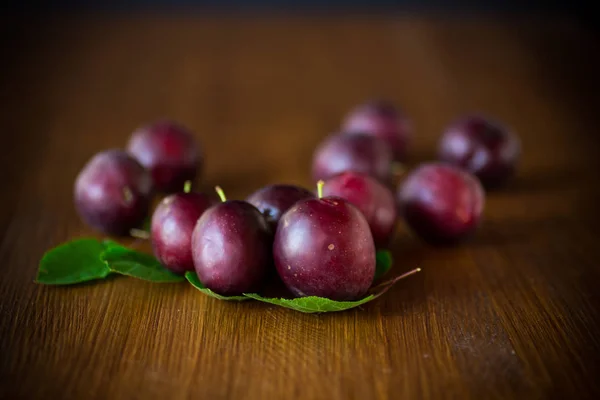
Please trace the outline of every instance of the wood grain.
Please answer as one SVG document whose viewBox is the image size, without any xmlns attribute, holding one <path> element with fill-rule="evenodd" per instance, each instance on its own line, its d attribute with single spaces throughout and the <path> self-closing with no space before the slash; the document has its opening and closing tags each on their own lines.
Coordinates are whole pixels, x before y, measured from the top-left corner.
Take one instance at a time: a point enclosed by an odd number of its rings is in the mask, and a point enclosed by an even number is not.
<svg viewBox="0 0 600 400">
<path fill-rule="evenodd" d="M 598 158 L 598 39 L 568 18 L 524 19 L 501 17 L 433 17 L 413 15 L 296 15 L 90 15 L 19 19 L 3 23 L 1 179 L 0 316 L 0 399 L 327 399 L 523 399 L 598 398 L 600 355 L 598 293 L 600 281 Z M 312 150 L 326 134 L 337 129 L 341 117 L 353 105 L 376 95 L 393 99 L 414 119 L 415 131 L 410 166 L 434 157 L 435 142 L 444 126 L 463 112 L 482 111 L 510 123 L 523 139 L 524 156 L 516 179 L 506 188 L 488 195 L 484 225 L 473 241 L 454 248 L 432 248 L 421 243 L 400 226 L 394 248 L 397 273 L 419 266 L 424 272 L 399 283 L 386 296 L 357 310 L 323 315 L 307 315 L 254 302 L 232 304 L 205 297 L 187 285 L 155 285 L 124 278 L 74 287 L 43 287 L 32 284 L 40 257 L 47 249 L 68 239 L 94 234 L 76 217 L 71 198 L 74 177 L 88 158 L 101 149 L 123 146 L 130 132 L 140 124 L 166 115 L 182 121 L 196 132 L 208 159 L 201 184 L 206 190 L 219 183 L 231 198 L 243 197 L 262 185 L 281 181 L 311 186 L 309 171 Z"/>
</svg>

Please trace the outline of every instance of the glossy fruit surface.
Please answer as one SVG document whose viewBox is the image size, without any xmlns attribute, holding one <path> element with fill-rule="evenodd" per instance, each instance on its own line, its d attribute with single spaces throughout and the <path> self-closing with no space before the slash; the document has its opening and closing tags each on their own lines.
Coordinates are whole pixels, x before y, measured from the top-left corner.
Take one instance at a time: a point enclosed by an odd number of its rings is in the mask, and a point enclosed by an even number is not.
<svg viewBox="0 0 600 400">
<path fill-rule="evenodd" d="M 279 275 L 286 286 L 295 296 L 318 296 L 336 300 L 352 300 L 360 298 L 365 295 L 373 280 L 375 271 L 375 248 L 372 236 L 366 219 L 358 209 L 344 199 L 332 198 L 309 199 L 298 202 L 281 217 L 275 236 L 273 247 L 274 262 Z"/>
<path fill-rule="evenodd" d="M 307 189 L 293 185 L 281 184 L 277 184 L 267 186 L 258 190 L 249 196 L 246 200 L 257 208 L 263 214 L 270 225 L 273 233 L 275 232 L 278 222 L 282 214 L 297 202 L 304 199 L 316 197 L 315 195 Z"/>
<path fill-rule="evenodd" d="M 151 224 L 151 238 L 153 250 L 156 257 L 165 267 L 176 273 L 183 273 L 194 270 L 191 246 L 191 238 L 196 223 L 205 210 L 216 204 L 216 200 L 204 194 L 191 192 L 173 194 L 163 199 L 153 213 Z"/>
<path fill-rule="evenodd" d="M 460 167 L 477 176 L 485 187 L 490 188 L 496 187 L 502 184 L 514 174 L 520 154 L 520 143 L 518 138 L 512 131 L 496 122 L 480 116 L 469 116 L 454 123 L 444 133 L 439 143 L 438 154 L 441 161 Z"/>
<path fill-rule="evenodd" d="M 348 201 L 357 207 L 363 214 L 368 222 L 375 242 L 378 247 L 385 247 L 390 241 L 395 231 L 397 219 L 397 213 L 394 195 L 388 188 L 373 178 L 367 175 L 354 172 L 345 172 L 328 179 L 323 186 L 323 195 L 327 197 L 340 197 Z"/>
<path fill-rule="evenodd" d="M 262 286 L 267 275 L 268 269 L 272 267 L 272 235 L 269 227 L 263 216 L 256 207 L 246 202 L 237 200 L 232 200 L 220 203 L 206 210 L 197 222 L 192 235 L 192 251 L 195 269 L 199 279 L 206 287 L 221 295 L 239 295 L 258 291 Z"/>
<path fill-rule="evenodd" d="M 174 192 L 180 190 L 186 181 L 193 181 L 197 175 L 202 165 L 202 156 L 199 148 L 191 132 L 183 126 L 168 120 L 162 120 L 137 129 L 132 135 L 127 146 L 128 152 L 134 156 L 151 173 L 155 189 L 161 192 Z"/>
<path fill-rule="evenodd" d="M 92 157 L 77 176 L 74 187 L 74 200 L 76 209 L 82 220 L 92 227 L 104 233 L 112 235 L 128 235 L 131 229 L 140 226 L 147 215 L 151 197 L 151 178 L 148 172 L 134 159 L 124 151 L 113 149 L 99 153 Z"/>
<path fill-rule="evenodd" d="M 338 134 L 329 137 L 315 150 L 312 169 L 314 181 L 327 179 L 342 172 L 351 171 L 367 174 L 387 184 L 391 178 L 393 160 L 391 151 L 384 141 L 376 137 L 364 134 L 342 135 Z"/>
<path fill-rule="evenodd" d="M 478 179 L 462 169 L 440 163 L 428 163 L 419 167 L 408 176 L 399 188 L 397 195 L 400 212 L 409 227 L 421 238 L 430 243 L 439 244 L 453 243 L 466 238 L 476 230 L 480 223 L 484 207 L 485 193 Z"/>
</svg>

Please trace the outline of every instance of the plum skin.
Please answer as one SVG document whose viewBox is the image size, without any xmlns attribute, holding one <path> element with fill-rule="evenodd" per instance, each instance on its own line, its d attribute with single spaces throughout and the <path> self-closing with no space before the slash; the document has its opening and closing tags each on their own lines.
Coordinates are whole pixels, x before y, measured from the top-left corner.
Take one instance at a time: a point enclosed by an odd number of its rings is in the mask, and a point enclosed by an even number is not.
<svg viewBox="0 0 600 400">
<path fill-rule="evenodd" d="M 357 207 L 363 214 L 369 224 L 373 238 L 377 247 L 384 247 L 389 244 L 394 234 L 398 217 L 394 195 L 390 189 L 373 178 L 369 176 L 351 171 L 347 171 L 333 177 L 326 181 L 323 187 L 323 196 L 330 197 L 340 197 L 348 201 Z"/>
<path fill-rule="evenodd" d="M 143 126 L 133 132 L 127 145 L 127 151 L 151 172 L 155 189 L 160 192 L 171 193 L 182 189 L 185 182 L 194 180 L 198 174 L 203 162 L 200 150 L 191 132 L 180 124 L 169 120 L 159 120 L 159 121 Z"/>
<path fill-rule="evenodd" d="M 375 247 L 367 220 L 357 208 L 345 200 L 337 197 L 328 197 L 319 199 L 309 199 L 298 202 L 283 215 L 279 222 L 273 245 L 274 262 L 279 276 L 289 290 L 296 296 L 318 296 L 340 301 L 356 300 L 366 294 L 372 283 L 375 271 Z"/>
<path fill-rule="evenodd" d="M 348 134 L 363 133 L 375 136 L 383 139 L 392 150 L 395 161 L 401 162 L 405 160 L 408 146 L 412 133 L 412 127 L 410 122 L 404 114 L 394 107 L 392 103 L 386 100 L 380 99 L 376 99 L 357 106 L 346 115 L 343 122 L 343 131 Z"/>
<path fill-rule="evenodd" d="M 192 234 L 197 221 L 206 209 L 216 204 L 216 200 L 201 193 L 175 193 L 164 198 L 154 211 L 151 222 L 151 239 L 153 251 L 157 259 L 168 269 L 179 274 L 194 270 L 191 243 Z"/>
<path fill-rule="evenodd" d="M 282 214 L 286 211 L 298 201 L 316 197 L 312 192 L 304 188 L 298 186 L 285 184 L 274 184 L 262 188 L 256 191 L 246 198 L 246 201 L 255 206 L 265 217 L 271 228 L 272 232 L 275 232 L 279 220 Z"/>
<path fill-rule="evenodd" d="M 466 239 L 475 232 L 481 222 L 485 199 L 485 191 L 477 178 L 460 168 L 437 162 L 422 165 L 410 173 L 403 183 L 398 188 L 397 197 L 400 213 L 404 218 L 408 226 L 420 237 L 431 244 L 453 244 Z"/>
<path fill-rule="evenodd" d="M 371 176 L 386 184 L 391 181 L 391 177 L 393 158 L 391 150 L 381 138 L 364 134 L 355 134 L 351 135 L 337 134 L 329 137 L 322 142 L 315 151 L 313 158 L 312 174 L 315 181 L 324 180 L 345 171 L 353 171 L 363 173 Z"/>
<path fill-rule="evenodd" d="M 231 200 L 213 206 L 204 212 L 197 222 L 192 235 L 192 252 L 195 269 L 199 279 L 206 287 L 219 294 L 229 296 L 258 291 L 263 285 L 269 269 L 272 265 L 272 235 L 269 227 L 263 216 L 257 208 L 247 202 L 236 200 Z"/>
<path fill-rule="evenodd" d="M 77 176 L 74 187 L 74 201 L 77 212 L 84 222 L 90 226 L 106 234 L 118 236 L 128 235 L 131 229 L 140 226 L 148 213 L 152 194 L 152 182 L 148 171 L 126 152 L 116 149 L 110 149 L 97 154 L 90 159 Z"/>
<path fill-rule="evenodd" d="M 497 122 L 479 115 L 473 115 L 462 118 L 454 123 L 443 133 L 438 146 L 438 158 L 442 161 L 465 169 L 479 178 L 486 190 L 499 187 L 514 174 L 520 155 L 520 142 L 515 133 Z"/>
</svg>

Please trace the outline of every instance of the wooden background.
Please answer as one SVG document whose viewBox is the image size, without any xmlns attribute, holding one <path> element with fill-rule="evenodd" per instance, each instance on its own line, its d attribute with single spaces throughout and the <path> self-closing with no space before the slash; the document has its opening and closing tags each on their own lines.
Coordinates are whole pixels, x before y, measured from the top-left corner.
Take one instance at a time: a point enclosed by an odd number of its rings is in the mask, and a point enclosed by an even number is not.
<svg viewBox="0 0 600 400">
<path fill-rule="evenodd" d="M 408 15 L 283 16 L 165 15 L 67 16 L 44 19 L 5 19 L 2 25 L 1 100 L 1 179 L 3 184 L 0 214 L 0 398 L 5 399 L 381 399 L 504 398 L 509 399 L 598 398 L 600 355 L 598 289 L 600 283 L 598 115 L 598 50 L 596 36 L 568 18 L 451 17 Z M 263 185 L 282 181 L 309 186 L 311 153 L 323 136 L 336 129 L 343 114 L 352 106 L 375 95 L 391 98 L 413 118 L 416 129 L 409 166 L 433 158 L 436 141 L 443 127 L 462 112 L 483 111 L 506 121 L 522 136 L 524 155 L 517 178 L 507 188 L 488 195 L 484 226 L 469 244 L 441 249 L 425 246 L 400 226 L 394 249 L 396 274 L 420 266 L 423 272 L 398 284 L 386 296 L 357 310 L 313 316 L 254 302 L 231 304 L 206 297 L 186 284 L 160 285 L 122 278 L 74 287 L 45 287 L 32 284 L 40 257 L 47 249 L 69 239 L 94 234 L 77 219 L 72 202 L 72 184 L 79 169 L 96 151 L 124 145 L 130 132 L 140 124 L 165 116 L 180 120 L 198 133 L 207 158 L 201 186 L 222 185 L 230 197 L 243 197 Z"/>
</svg>

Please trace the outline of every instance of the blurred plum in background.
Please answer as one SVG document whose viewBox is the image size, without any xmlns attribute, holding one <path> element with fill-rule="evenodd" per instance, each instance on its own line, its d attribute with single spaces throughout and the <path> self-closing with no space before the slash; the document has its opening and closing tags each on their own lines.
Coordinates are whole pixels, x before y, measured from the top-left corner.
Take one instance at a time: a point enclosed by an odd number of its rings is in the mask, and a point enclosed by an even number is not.
<svg viewBox="0 0 600 400">
<path fill-rule="evenodd" d="M 483 185 L 487 188 L 493 188 L 501 185 L 514 174 L 521 150 L 520 142 L 516 134 L 504 126 L 497 122 L 479 115 L 473 115 L 464 117 L 456 121 L 444 132 L 439 143 L 438 154 L 441 161 L 463 168 L 478 177 Z"/>
<path fill-rule="evenodd" d="M 352 110 L 345 118 L 342 129 L 346 134 L 354 134 L 358 133 L 376 136 L 384 140 L 392 150 L 395 161 L 404 161 L 406 157 L 407 147 L 412 131 L 411 124 L 406 115 L 394 106 L 391 102 L 379 99 L 367 102 L 358 106 Z"/>
<path fill-rule="evenodd" d="M 169 120 L 161 120 L 141 127 L 134 131 L 127 146 L 127 150 L 145 167 L 150 171 L 153 181 L 154 187 L 157 191 L 169 193 L 182 190 L 185 182 L 194 180 L 199 173 L 203 163 L 203 157 L 198 144 L 191 131 L 180 124 Z"/>
</svg>

